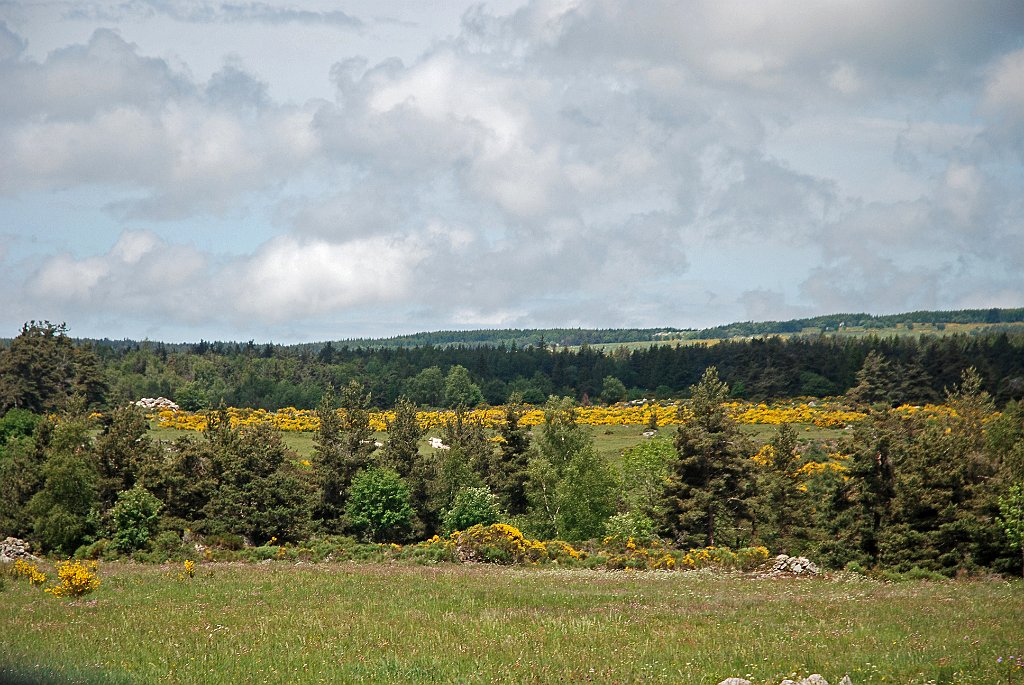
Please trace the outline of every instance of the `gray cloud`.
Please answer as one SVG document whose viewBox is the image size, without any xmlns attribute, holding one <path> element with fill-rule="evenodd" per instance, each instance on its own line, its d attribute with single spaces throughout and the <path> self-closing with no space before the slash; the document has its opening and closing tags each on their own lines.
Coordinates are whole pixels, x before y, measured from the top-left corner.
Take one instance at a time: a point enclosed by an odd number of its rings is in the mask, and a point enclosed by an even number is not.
<svg viewBox="0 0 1024 685">
<path fill-rule="evenodd" d="M 797 3 L 537 1 L 504 16 L 476 6 L 466 13 L 460 30 L 408 63 L 341 54 L 329 74 L 337 97 L 296 106 L 279 105 L 258 73 L 231 59 L 208 79 L 198 80 L 169 56 L 154 57 L 109 29 L 39 60 L 27 59 L 19 36 L 0 25 L 0 87 L 25 94 L 0 116 L 0 146 L 11 153 L 0 173 L 0 191 L 10 196 L 88 187 L 127 229 L 109 252 L 45 257 L 24 280 L 25 300 L 97 317 L 112 303 L 129 318 L 215 325 L 317 338 L 346 325 L 380 330 L 483 325 L 702 325 L 744 318 L 787 318 L 828 311 L 881 311 L 958 306 L 991 296 L 1002 305 L 1020 297 L 1024 214 L 1019 192 L 1024 115 L 1023 9 L 1018 2 Z M 121 9 L 193 22 L 338 22 L 320 11 L 258 3 L 128 3 Z M 202 221 L 207 214 L 237 217 L 240 225 L 266 205 L 276 235 L 246 242 L 243 228 L 219 240 L 244 242 L 238 249 L 206 254 L 167 234 L 137 230 L 141 222 Z M 179 262 L 183 278 L 168 273 Z"/>
<path fill-rule="evenodd" d="M 213 2 L 170 0 L 130 0 L 113 6 L 70 4 L 63 12 L 63 17 L 70 20 L 115 21 L 123 19 L 162 15 L 181 22 L 194 23 L 256 23 L 277 24 L 288 23 L 332 25 L 349 29 L 361 29 L 365 22 L 340 10 L 317 11 L 278 5 L 266 2 Z"/>
</svg>

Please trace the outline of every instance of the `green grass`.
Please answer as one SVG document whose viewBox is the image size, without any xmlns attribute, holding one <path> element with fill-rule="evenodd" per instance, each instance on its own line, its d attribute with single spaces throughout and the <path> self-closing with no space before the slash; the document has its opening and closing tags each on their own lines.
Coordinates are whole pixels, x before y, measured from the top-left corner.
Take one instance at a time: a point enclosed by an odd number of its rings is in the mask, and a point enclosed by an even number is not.
<svg viewBox="0 0 1024 685">
<path fill-rule="evenodd" d="M 594 438 L 598 451 L 613 464 L 620 464 L 622 451 L 643 441 L 642 433 L 645 426 L 614 425 L 612 426 L 588 426 Z M 282 436 L 288 447 L 294 450 L 299 458 L 310 458 L 313 452 L 313 432 L 282 432 Z M 798 438 L 805 441 L 837 438 L 842 434 L 841 430 L 797 424 Z M 777 431 L 777 427 L 769 425 L 742 425 L 741 430 L 759 444 L 770 441 Z M 162 428 L 155 428 L 150 431 L 151 438 L 159 440 L 172 441 L 183 436 L 199 437 L 199 433 L 185 430 Z M 670 439 L 675 435 L 676 426 L 669 426 L 660 428 L 659 435 L 666 436 Z M 421 443 L 421 452 L 426 453 L 431 451 L 425 436 Z M 374 440 L 385 442 L 387 438 L 384 432 L 375 434 Z M 440 435 L 440 431 L 434 430 L 429 435 Z M 541 428 L 535 427 L 533 432 L 538 433 Z"/>
<path fill-rule="evenodd" d="M 618 682 L 715 683 L 728 676 L 747 676 L 757 683 L 777 683 L 785 677 L 820 672 L 835 684 L 847 672 L 855 683 L 941 683 L 986 684 L 1009 682 L 996 657 L 1020 654 L 1024 645 L 1024 584 L 996 581 L 884 584 L 855 576 L 827 579 L 761 579 L 700 573 L 639 573 L 507 568 L 474 565 L 350 564 L 296 565 L 276 561 L 265 565 L 205 564 L 189 582 L 175 579 L 176 568 L 119 564 L 101 565 L 102 588 L 81 601 L 58 600 L 23 582 L 9 581 L 0 601 L 0 681 L 8 682 L 13 668 L 47 682 L 228 683 L 250 682 L 295 683 L 403 682 L 474 683 Z"/>
</svg>

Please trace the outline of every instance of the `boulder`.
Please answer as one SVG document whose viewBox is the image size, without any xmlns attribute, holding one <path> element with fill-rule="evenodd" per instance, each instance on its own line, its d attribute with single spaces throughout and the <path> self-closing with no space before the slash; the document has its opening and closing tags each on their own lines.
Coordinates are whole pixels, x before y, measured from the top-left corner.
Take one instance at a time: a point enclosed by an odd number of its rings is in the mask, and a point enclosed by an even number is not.
<svg viewBox="0 0 1024 685">
<path fill-rule="evenodd" d="M 736 677 L 731 677 L 719 682 L 718 685 L 752 685 L 751 681 L 742 678 Z"/>
<path fill-rule="evenodd" d="M 805 557 L 791 557 L 784 554 L 780 554 L 772 561 L 762 568 L 762 574 L 769 576 L 792 575 L 820 575 L 821 571 L 816 564 Z M 811 685 L 821 685 L 816 682 Z"/>
<path fill-rule="evenodd" d="M 0 562 L 5 563 L 12 563 L 16 560 L 21 559 L 36 562 L 41 560 L 30 553 L 31 545 L 23 540 L 12 537 L 6 537 L 0 545 Z"/>
</svg>

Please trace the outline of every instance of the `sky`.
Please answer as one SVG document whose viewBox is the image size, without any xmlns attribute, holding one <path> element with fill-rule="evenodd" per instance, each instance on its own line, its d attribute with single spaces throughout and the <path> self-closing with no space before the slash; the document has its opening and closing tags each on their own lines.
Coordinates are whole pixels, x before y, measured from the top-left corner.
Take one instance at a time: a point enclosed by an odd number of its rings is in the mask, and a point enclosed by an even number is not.
<svg viewBox="0 0 1024 685">
<path fill-rule="evenodd" d="M 450 329 L 506 327 L 702 327 L 744 320 L 781 320 L 821 314 L 1024 306 L 1024 4 L 1018 0 L 636 0 L 435 1 L 0 0 L 0 337 L 12 337 L 29 319 L 67 323 L 71 336 L 161 340 L 316 341 Z"/>
</svg>

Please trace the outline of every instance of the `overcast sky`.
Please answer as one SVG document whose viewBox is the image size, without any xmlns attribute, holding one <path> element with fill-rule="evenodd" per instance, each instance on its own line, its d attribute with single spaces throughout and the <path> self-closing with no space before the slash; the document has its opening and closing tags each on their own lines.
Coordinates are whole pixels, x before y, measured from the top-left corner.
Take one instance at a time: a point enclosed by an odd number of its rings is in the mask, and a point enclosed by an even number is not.
<svg viewBox="0 0 1024 685">
<path fill-rule="evenodd" d="M 1019 0 L 786 0 L 461 2 L 134 0 L 100 1 L 0 0 L 0 336 L 13 336 L 28 319 L 67 321 L 72 335 L 176 341 L 206 339 L 294 342 L 474 327 L 698 327 L 741 320 L 786 319 L 817 314 L 1024 306 L 1024 3 Z"/>
</svg>

